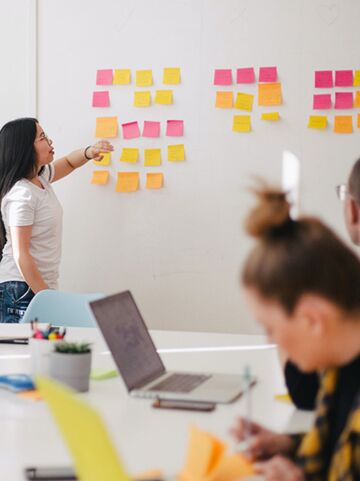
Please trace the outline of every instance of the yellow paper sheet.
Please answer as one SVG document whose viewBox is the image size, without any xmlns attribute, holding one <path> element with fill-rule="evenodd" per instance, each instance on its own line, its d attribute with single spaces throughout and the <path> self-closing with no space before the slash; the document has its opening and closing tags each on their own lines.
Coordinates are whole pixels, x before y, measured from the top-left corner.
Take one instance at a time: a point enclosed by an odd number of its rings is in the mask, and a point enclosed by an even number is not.
<svg viewBox="0 0 360 481">
<path fill-rule="evenodd" d="M 233 126 L 232 130 L 235 132 L 250 132 L 251 130 L 251 124 L 250 115 L 235 115 L 233 118 Z"/>
<path fill-rule="evenodd" d="M 168 145 L 168 160 L 171 161 L 184 161 L 185 159 L 185 152 L 184 145 L 182 144 L 178 144 L 176 145 Z"/>
<path fill-rule="evenodd" d="M 356 70 L 355 69 L 354 74 L 353 86 L 360 86 L 360 70 Z"/>
<path fill-rule="evenodd" d="M 131 80 L 131 73 L 130 69 L 115 69 L 114 72 L 113 80 L 113 84 L 122 85 L 130 84 Z"/>
<path fill-rule="evenodd" d="M 138 161 L 139 155 L 139 149 L 137 148 L 123 148 L 122 153 L 119 161 L 131 163 L 135 163 Z"/>
<path fill-rule="evenodd" d="M 38 377 L 36 381 L 39 391 L 48 404 L 73 459 L 76 473 L 79 479 L 83 481 L 97 481 L 101 480 L 112 481 L 130 481 L 104 424 L 97 412 L 69 389 L 49 379 Z"/>
<path fill-rule="evenodd" d="M 258 106 L 273 106 L 282 104 L 282 100 L 281 83 L 265 83 L 263 84 L 258 84 Z"/>
<path fill-rule="evenodd" d="M 237 95 L 235 104 L 235 108 L 248 111 L 252 111 L 254 96 L 254 95 L 238 92 Z"/>
<path fill-rule="evenodd" d="M 180 75 L 180 68 L 164 68 L 163 73 L 163 83 L 166 84 L 171 84 L 176 85 L 174 84 L 179 84 L 181 80 Z"/>
<path fill-rule="evenodd" d="M 147 86 L 151 86 L 153 84 L 152 71 L 153 70 L 137 70 L 136 73 L 136 86 L 141 87 Z"/>
<path fill-rule="evenodd" d="M 95 136 L 99 138 L 112 138 L 117 136 L 118 132 L 118 128 L 117 117 L 100 117 L 96 118 L 96 131 Z"/>
<path fill-rule="evenodd" d="M 327 117 L 325 116 L 309 116 L 308 128 L 313 129 L 326 129 L 327 127 Z"/>
<path fill-rule="evenodd" d="M 218 108 L 232 108 L 233 106 L 233 92 L 231 91 L 219 91 L 217 92 L 216 93 L 216 102 L 215 106 Z"/>
<path fill-rule="evenodd" d="M 93 171 L 93 175 L 91 180 L 91 184 L 104 185 L 108 183 L 109 177 L 109 171 L 105 170 L 100 170 L 102 171 Z"/>
<path fill-rule="evenodd" d="M 352 133 L 353 131 L 352 120 L 352 116 L 335 116 L 334 121 L 334 132 L 337 133 Z"/>
<path fill-rule="evenodd" d="M 283 393 L 285 394 L 277 394 L 274 396 L 275 400 L 284 402 L 288 403 L 292 403 L 292 401 L 290 395 L 287 393 Z"/>
<path fill-rule="evenodd" d="M 173 103 L 173 91 L 171 90 L 157 90 L 155 96 L 155 101 L 153 101 L 157 104 L 169 105 Z"/>
<path fill-rule="evenodd" d="M 144 165 L 147 166 L 157 166 L 161 165 L 161 149 L 145 149 L 144 152 Z"/>
<path fill-rule="evenodd" d="M 106 166 L 110 164 L 111 156 L 111 152 L 104 152 L 100 154 L 102 157 L 102 159 L 98 161 L 97 160 L 93 160 L 93 164 L 99 166 Z"/>
<path fill-rule="evenodd" d="M 147 173 L 146 182 L 146 189 L 159 189 L 163 187 L 163 173 Z"/>
<path fill-rule="evenodd" d="M 360 91 L 356 91 L 355 93 L 354 104 L 354 108 L 360 108 Z"/>
<path fill-rule="evenodd" d="M 263 112 L 261 116 L 261 120 L 270 121 L 279 121 L 280 119 L 280 117 L 279 112 Z"/>
<path fill-rule="evenodd" d="M 146 107 L 150 105 L 151 103 L 151 96 L 150 91 L 135 91 L 134 94 L 134 106 L 137 107 Z"/>
<path fill-rule="evenodd" d="M 128 193 L 137 191 L 139 187 L 139 173 L 137 172 L 118 172 L 117 178 L 116 191 L 117 192 Z"/>
</svg>

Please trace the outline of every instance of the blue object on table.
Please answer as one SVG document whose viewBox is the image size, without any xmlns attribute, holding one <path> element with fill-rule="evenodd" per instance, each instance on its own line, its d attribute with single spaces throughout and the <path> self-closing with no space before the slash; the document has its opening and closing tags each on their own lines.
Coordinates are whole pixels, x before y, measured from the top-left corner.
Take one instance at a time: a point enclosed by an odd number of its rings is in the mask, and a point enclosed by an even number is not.
<svg viewBox="0 0 360 481">
<path fill-rule="evenodd" d="M 8 389 L 14 392 L 19 392 L 31 390 L 35 389 L 35 386 L 30 376 L 25 374 L 11 374 L 7 375 L 0 375 L 0 388 Z"/>
</svg>

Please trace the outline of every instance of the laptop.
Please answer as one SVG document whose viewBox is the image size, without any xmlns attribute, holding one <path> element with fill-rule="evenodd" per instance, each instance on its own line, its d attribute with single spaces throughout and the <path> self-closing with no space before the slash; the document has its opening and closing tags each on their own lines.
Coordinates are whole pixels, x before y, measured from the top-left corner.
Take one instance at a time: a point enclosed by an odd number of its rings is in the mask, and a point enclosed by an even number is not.
<svg viewBox="0 0 360 481">
<path fill-rule="evenodd" d="M 201 373 L 171 372 L 167 371 L 158 353 L 143 319 L 130 291 L 125 291 L 89 303 L 101 331 L 107 343 L 119 371 L 130 395 L 135 397 L 150 398 L 172 399 L 196 402 L 230 403 L 239 397 L 246 386 L 245 381 L 241 375 Z"/>
</svg>

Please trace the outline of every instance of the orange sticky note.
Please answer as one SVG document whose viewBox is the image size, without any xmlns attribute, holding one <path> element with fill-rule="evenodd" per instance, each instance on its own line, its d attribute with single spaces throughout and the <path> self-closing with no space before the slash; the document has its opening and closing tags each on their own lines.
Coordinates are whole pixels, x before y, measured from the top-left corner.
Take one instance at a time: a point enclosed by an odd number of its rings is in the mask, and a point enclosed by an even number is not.
<svg viewBox="0 0 360 481">
<path fill-rule="evenodd" d="M 237 95 L 235 104 L 235 108 L 248 111 L 252 111 L 254 95 L 240 92 L 238 92 Z"/>
<path fill-rule="evenodd" d="M 134 106 L 137 107 L 146 107 L 150 105 L 151 103 L 151 96 L 150 91 L 135 91 L 134 94 Z"/>
<path fill-rule="evenodd" d="M 185 159 L 185 152 L 184 145 L 182 144 L 178 144 L 176 145 L 168 145 L 168 160 L 171 161 L 184 161 Z"/>
<path fill-rule="evenodd" d="M 145 156 L 144 165 L 147 166 L 157 166 L 161 165 L 161 149 L 145 149 L 144 152 L 144 158 Z"/>
<path fill-rule="evenodd" d="M 357 127 L 360 128 L 360 114 L 358 114 L 357 119 Z"/>
<path fill-rule="evenodd" d="M 218 108 L 232 108 L 233 106 L 233 92 L 229 91 L 219 91 L 217 92 L 216 93 L 216 102 L 215 106 Z"/>
<path fill-rule="evenodd" d="M 105 170 L 100 170 L 102 171 L 93 171 L 93 175 L 91 180 L 91 184 L 103 185 L 107 184 L 109 177 L 109 171 Z"/>
<path fill-rule="evenodd" d="M 173 91 L 171 90 L 157 90 L 155 96 L 155 101 L 153 101 L 157 104 L 169 105 L 173 103 Z"/>
<path fill-rule="evenodd" d="M 139 186 L 139 173 L 137 172 L 118 172 L 117 178 L 116 191 L 117 192 L 124 192 L 122 193 L 134 192 L 138 190 Z"/>
<path fill-rule="evenodd" d="M 107 138 L 116 137 L 118 132 L 118 128 L 117 117 L 100 117 L 96 118 L 96 131 L 95 136 L 101 138 Z"/>
<path fill-rule="evenodd" d="M 281 83 L 265 83 L 263 84 L 258 84 L 258 106 L 273 106 L 282 104 L 282 100 Z"/>
<path fill-rule="evenodd" d="M 145 86 L 150 86 L 153 84 L 152 71 L 153 70 L 137 70 L 136 73 L 136 86 L 144 87 Z"/>
<path fill-rule="evenodd" d="M 122 85 L 130 84 L 131 80 L 131 73 L 130 69 L 115 69 L 114 72 L 113 80 L 113 84 Z"/>
<path fill-rule="evenodd" d="M 214 473 L 211 477 L 211 481 L 237 481 L 249 476 L 255 476 L 255 470 L 253 464 L 246 459 L 241 453 L 225 456 L 224 456 L 216 469 Z"/>
<path fill-rule="evenodd" d="M 352 116 L 335 116 L 334 123 L 334 132 L 337 133 L 352 133 L 353 131 L 352 120 Z"/>
<path fill-rule="evenodd" d="M 38 390 L 28 390 L 30 391 L 25 391 L 17 393 L 17 396 L 23 399 L 31 400 L 34 401 L 38 401 L 43 399 L 43 398 Z"/>
<path fill-rule="evenodd" d="M 353 107 L 356 108 L 360 108 L 360 91 L 356 91 L 355 94 L 354 103 Z"/>
<path fill-rule="evenodd" d="M 163 173 L 147 173 L 146 184 L 146 189 L 159 189 L 163 187 Z"/>
</svg>

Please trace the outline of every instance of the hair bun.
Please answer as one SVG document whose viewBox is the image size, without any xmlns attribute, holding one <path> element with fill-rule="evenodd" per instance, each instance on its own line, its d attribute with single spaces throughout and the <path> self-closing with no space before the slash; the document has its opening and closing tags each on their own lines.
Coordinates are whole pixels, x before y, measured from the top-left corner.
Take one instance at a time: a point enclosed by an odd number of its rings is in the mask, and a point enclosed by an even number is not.
<svg viewBox="0 0 360 481">
<path fill-rule="evenodd" d="M 271 187 L 263 182 L 262 181 L 259 187 L 252 189 L 257 198 L 257 204 L 250 212 L 245 221 L 245 229 L 248 234 L 256 238 L 261 238 L 271 234 L 275 230 L 284 226 L 291 220 L 290 215 L 290 204 L 287 200 L 287 193 L 278 188 Z"/>
</svg>

